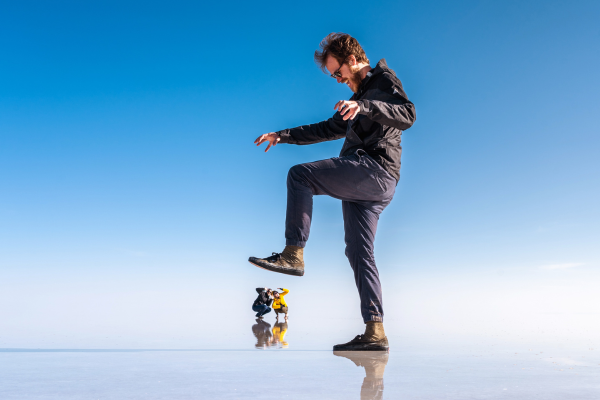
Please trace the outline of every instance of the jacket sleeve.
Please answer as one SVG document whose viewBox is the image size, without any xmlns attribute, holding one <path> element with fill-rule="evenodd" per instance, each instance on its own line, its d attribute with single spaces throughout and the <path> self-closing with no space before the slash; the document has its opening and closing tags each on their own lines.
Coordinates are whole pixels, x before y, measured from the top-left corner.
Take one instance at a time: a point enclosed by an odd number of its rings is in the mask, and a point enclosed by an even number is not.
<svg viewBox="0 0 600 400">
<path fill-rule="evenodd" d="M 382 82 L 375 91 L 374 99 L 363 99 L 358 101 L 360 108 L 359 114 L 365 115 L 369 119 L 382 125 L 393 127 L 400 130 L 405 130 L 411 127 L 416 119 L 416 114 L 414 104 L 409 101 L 401 85 L 391 79 L 383 79 Z"/>
<path fill-rule="evenodd" d="M 256 288 L 256 292 L 259 294 L 260 294 L 266 289 L 262 288 Z"/>
<path fill-rule="evenodd" d="M 335 140 L 345 137 L 348 121 L 344 121 L 339 112 L 336 112 L 333 117 L 321 122 L 302 126 L 290 129 L 285 129 L 277 132 L 281 139 L 279 143 L 284 143 L 302 145 L 312 144 L 326 141 Z"/>
<path fill-rule="evenodd" d="M 284 288 L 282 288 L 282 292 L 280 296 L 281 305 L 287 307 L 287 303 L 284 297 L 286 295 L 289 293 L 289 290 Z"/>
</svg>

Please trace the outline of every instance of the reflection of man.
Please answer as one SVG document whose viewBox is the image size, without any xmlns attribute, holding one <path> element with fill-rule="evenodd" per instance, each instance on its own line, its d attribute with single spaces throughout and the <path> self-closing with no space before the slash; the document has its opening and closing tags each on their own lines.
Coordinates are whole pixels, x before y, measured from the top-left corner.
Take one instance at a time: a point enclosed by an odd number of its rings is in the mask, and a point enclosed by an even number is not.
<svg viewBox="0 0 600 400">
<path fill-rule="evenodd" d="M 288 329 L 288 323 L 286 322 L 282 323 L 278 322 L 274 325 L 272 332 L 273 332 L 273 346 L 277 345 L 278 344 L 282 347 L 286 348 L 288 347 L 288 343 L 284 339 Z"/>
<path fill-rule="evenodd" d="M 347 358 L 354 362 L 358 366 L 364 367 L 366 375 L 363 381 L 361 392 L 361 400 L 381 400 L 383 397 L 384 384 L 383 383 L 383 378 L 389 355 L 388 351 L 371 351 L 367 352 L 341 351 L 334 351 L 334 355 Z"/>
<path fill-rule="evenodd" d="M 249 261 L 260 268 L 291 275 L 302 276 L 304 272 L 303 251 L 309 237 L 314 195 L 327 195 L 342 201 L 346 248 L 345 252 L 353 270 L 361 302 L 361 314 L 366 325 L 365 333 L 342 345 L 335 346 L 333 350 L 388 350 L 388 342 L 383 327 L 382 290 L 374 255 L 374 242 L 379 216 L 392 200 L 400 176 L 401 132 L 411 127 L 416 118 L 414 105 L 409 101 L 400 81 L 382 58 L 373 69 L 363 49 L 356 39 L 347 34 L 331 33 L 320 43 L 321 51 L 315 52 L 315 61 L 339 83 L 347 84 L 354 93 L 349 101 L 341 100 L 334 105 L 336 113 L 326 121 L 264 134 L 254 140 L 257 145 L 268 142 L 267 150 L 278 143 L 305 145 L 346 138 L 339 157 L 294 166 L 290 169 L 287 180 L 287 208 L 285 234 L 286 245 L 283 251 L 264 258 L 250 257 Z"/>
<path fill-rule="evenodd" d="M 271 328 L 271 325 L 265 321 L 261 319 L 257 318 L 256 321 L 257 323 L 252 326 L 252 330 L 258 342 L 255 345 L 256 348 L 264 348 L 269 347 L 272 340 L 272 336 L 270 328 Z"/>
<path fill-rule="evenodd" d="M 252 310 L 256 312 L 256 318 L 262 319 L 264 314 L 270 313 L 271 309 L 269 306 L 272 304 L 273 299 L 272 290 L 268 288 L 256 288 L 258 295 L 252 306 Z"/>
<path fill-rule="evenodd" d="M 273 295 L 274 299 L 272 305 L 273 309 L 276 314 L 276 318 L 278 321 L 279 314 L 283 313 L 285 316 L 285 321 L 289 320 L 288 319 L 288 306 L 284 298 L 284 296 L 288 294 L 290 290 L 283 288 L 277 288 L 283 292 L 280 293 L 276 291 L 273 291 Z"/>
</svg>

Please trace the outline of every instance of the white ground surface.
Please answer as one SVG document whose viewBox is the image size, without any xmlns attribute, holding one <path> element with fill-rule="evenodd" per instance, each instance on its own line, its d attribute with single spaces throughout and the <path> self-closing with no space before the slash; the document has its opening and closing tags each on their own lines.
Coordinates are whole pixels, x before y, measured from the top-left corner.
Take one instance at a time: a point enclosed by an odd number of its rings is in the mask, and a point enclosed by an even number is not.
<svg viewBox="0 0 600 400">
<path fill-rule="evenodd" d="M 364 360 L 341 357 L 326 349 L 330 337 L 318 335 L 318 322 L 310 328 L 297 326 L 290 320 L 285 338 L 288 348 L 277 344 L 267 349 L 257 349 L 251 323 L 229 342 L 235 350 L 105 350 L 66 350 L 4 349 L 0 351 L 0 398 L 4 400 L 28 399 L 230 399 L 520 399 L 595 400 L 600 398 L 600 349 L 594 349 L 582 341 L 568 341 L 553 343 L 521 342 L 502 339 L 459 341 L 441 338 L 390 337 L 391 349 L 389 355 Z M 216 326 L 209 334 L 220 335 Z"/>
</svg>

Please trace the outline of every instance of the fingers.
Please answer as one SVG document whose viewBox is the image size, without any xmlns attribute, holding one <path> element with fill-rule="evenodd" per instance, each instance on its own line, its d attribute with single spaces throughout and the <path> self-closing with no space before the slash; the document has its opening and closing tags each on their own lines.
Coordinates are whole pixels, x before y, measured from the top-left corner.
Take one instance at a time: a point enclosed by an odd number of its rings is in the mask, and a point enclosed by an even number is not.
<svg viewBox="0 0 600 400">
<path fill-rule="evenodd" d="M 342 100 L 338 102 L 334 108 L 335 109 L 339 111 L 341 115 L 343 115 L 348 111 L 348 107 L 349 105 L 347 101 Z"/>
<path fill-rule="evenodd" d="M 353 120 L 356 116 L 358 113 L 358 107 L 355 107 L 348 111 L 347 113 L 346 111 L 346 115 L 344 115 L 343 120 L 349 120 L 347 119 Z"/>
<path fill-rule="evenodd" d="M 359 109 L 358 103 L 354 101 L 350 101 L 340 100 L 334 107 L 334 109 L 338 110 L 342 116 L 344 116 L 343 120 L 354 119 L 358 113 Z"/>
<path fill-rule="evenodd" d="M 265 139 L 267 142 L 267 139 L 269 143 L 265 151 L 266 152 L 268 151 L 271 146 L 276 146 L 279 141 L 281 140 L 279 136 L 278 135 L 274 135 L 276 136 L 269 137 Z"/>
<path fill-rule="evenodd" d="M 263 143 L 266 139 L 265 137 L 268 135 L 264 134 L 260 136 L 253 142 L 258 146 Z"/>
<path fill-rule="evenodd" d="M 346 101 L 342 100 L 335 104 L 334 109 L 338 110 L 343 117 L 343 120 L 354 119 L 358 113 L 359 109 L 358 103 L 354 101 Z"/>
<path fill-rule="evenodd" d="M 258 137 L 254 142 L 257 146 L 259 146 L 266 141 L 268 141 L 273 145 L 280 141 L 280 137 L 274 133 L 267 133 L 269 134 L 264 134 Z"/>
</svg>

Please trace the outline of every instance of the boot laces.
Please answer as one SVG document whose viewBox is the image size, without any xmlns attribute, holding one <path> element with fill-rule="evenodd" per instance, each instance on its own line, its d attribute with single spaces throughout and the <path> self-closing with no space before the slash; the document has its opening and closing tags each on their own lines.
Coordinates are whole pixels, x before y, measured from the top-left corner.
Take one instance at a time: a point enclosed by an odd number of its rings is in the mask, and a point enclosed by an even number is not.
<svg viewBox="0 0 600 400">
<path fill-rule="evenodd" d="M 278 253 L 274 252 L 271 254 L 273 255 L 266 258 L 265 259 L 266 261 L 271 262 L 275 262 L 281 259 L 282 253 Z"/>
</svg>

